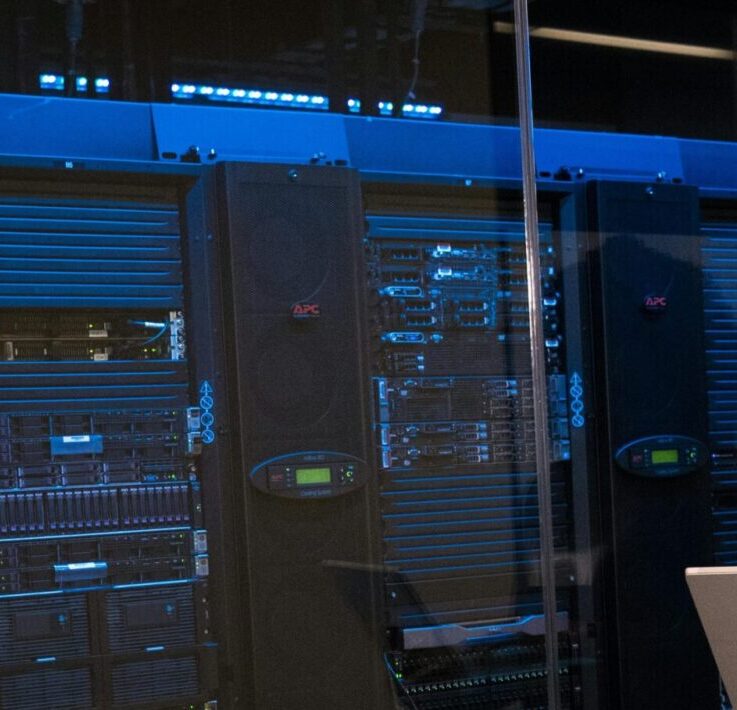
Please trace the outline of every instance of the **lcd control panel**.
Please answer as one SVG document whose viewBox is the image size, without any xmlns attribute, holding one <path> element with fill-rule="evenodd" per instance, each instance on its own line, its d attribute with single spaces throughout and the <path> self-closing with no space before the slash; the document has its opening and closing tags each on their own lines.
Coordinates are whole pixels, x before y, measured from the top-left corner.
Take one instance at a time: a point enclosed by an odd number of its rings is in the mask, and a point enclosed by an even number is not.
<svg viewBox="0 0 737 710">
<path fill-rule="evenodd" d="M 261 464 L 254 468 L 250 477 L 251 483 L 262 492 L 281 497 L 304 499 L 317 498 L 331 498 L 355 491 L 366 483 L 366 463 L 354 457 L 339 452 L 305 452 L 296 454 L 290 454 Z"/>
<path fill-rule="evenodd" d="M 708 460 L 708 450 L 705 444 L 693 438 L 680 436 L 657 436 L 639 439 L 620 448 L 614 457 L 618 465 L 627 472 L 642 476 L 653 477 L 670 477 L 688 474 L 704 467 Z"/>
</svg>

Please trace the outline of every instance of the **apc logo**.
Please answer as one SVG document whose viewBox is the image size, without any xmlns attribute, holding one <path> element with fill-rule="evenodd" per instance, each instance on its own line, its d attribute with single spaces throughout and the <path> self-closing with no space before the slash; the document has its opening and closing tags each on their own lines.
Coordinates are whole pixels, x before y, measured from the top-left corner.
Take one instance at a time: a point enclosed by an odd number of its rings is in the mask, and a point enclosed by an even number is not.
<svg viewBox="0 0 737 710">
<path fill-rule="evenodd" d="M 656 314 L 663 314 L 667 308 L 668 304 L 666 296 L 649 295 L 644 298 L 643 303 L 643 307 L 646 312 Z"/>
<path fill-rule="evenodd" d="M 297 303 L 292 306 L 291 313 L 293 317 L 298 319 L 317 318 L 321 316 L 320 304 L 316 303 Z"/>
</svg>

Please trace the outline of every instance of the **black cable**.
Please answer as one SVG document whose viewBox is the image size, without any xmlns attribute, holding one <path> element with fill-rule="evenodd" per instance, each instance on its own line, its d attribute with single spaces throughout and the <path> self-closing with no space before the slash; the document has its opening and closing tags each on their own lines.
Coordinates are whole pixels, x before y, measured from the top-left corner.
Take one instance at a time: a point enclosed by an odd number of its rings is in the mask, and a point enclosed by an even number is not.
<svg viewBox="0 0 737 710">
<path fill-rule="evenodd" d="M 416 85 L 419 78 L 420 64 L 419 52 L 420 48 L 420 40 L 422 31 L 417 31 L 414 36 L 415 38 L 415 42 L 414 55 L 412 60 L 413 70 L 412 79 L 404 100 L 405 104 L 409 100 L 413 100 L 416 98 L 415 91 Z"/>
<path fill-rule="evenodd" d="M 68 96 L 76 95 L 77 89 L 76 83 L 78 70 L 78 48 L 83 32 L 83 23 L 84 17 L 83 0 L 67 0 L 66 7 L 66 37 L 68 45 L 67 50 L 67 65 L 66 70 L 65 93 Z"/>
<path fill-rule="evenodd" d="M 141 344 L 144 346 L 156 341 L 164 335 L 168 331 L 170 327 L 170 323 L 166 322 L 164 325 L 159 332 L 158 332 L 152 337 Z"/>
<path fill-rule="evenodd" d="M 142 347 L 151 344 L 159 339 L 170 329 L 171 324 L 168 320 L 161 323 L 151 321 L 133 320 L 129 320 L 128 324 L 139 326 L 145 328 L 152 328 L 157 327 L 161 328 L 151 337 L 142 343 L 134 342 L 123 349 L 129 349 L 133 347 L 140 346 Z"/>
<path fill-rule="evenodd" d="M 413 69 L 412 79 L 408 90 L 405 96 L 404 102 L 415 99 L 415 90 L 419 78 L 420 64 L 420 39 L 425 27 L 425 21 L 428 5 L 428 0 L 413 0 L 410 13 L 410 29 L 414 37 L 414 53 L 412 61 Z"/>
</svg>

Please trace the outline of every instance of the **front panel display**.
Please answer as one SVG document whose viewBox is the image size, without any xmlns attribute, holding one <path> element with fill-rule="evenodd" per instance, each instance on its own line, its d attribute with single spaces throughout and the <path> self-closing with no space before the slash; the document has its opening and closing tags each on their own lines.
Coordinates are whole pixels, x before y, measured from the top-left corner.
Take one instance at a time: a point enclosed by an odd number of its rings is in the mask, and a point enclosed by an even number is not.
<svg viewBox="0 0 737 710">
<path fill-rule="evenodd" d="M 632 474 L 649 477 L 665 477 L 682 476 L 702 470 L 708 461 L 708 449 L 704 443 L 693 438 L 675 435 L 665 435 L 638 439 L 622 446 L 615 454 L 615 460 L 620 468 Z"/>
<path fill-rule="evenodd" d="M 329 452 L 308 452 L 283 455 L 257 465 L 251 472 L 249 477 L 252 486 L 264 493 L 274 496 L 289 498 L 310 499 L 331 498 L 351 493 L 363 487 L 367 481 L 367 463 L 349 454 Z"/>
<path fill-rule="evenodd" d="M 300 486 L 304 485 L 325 484 L 331 482 L 331 468 L 296 468 L 296 483 Z"/>
</svg>

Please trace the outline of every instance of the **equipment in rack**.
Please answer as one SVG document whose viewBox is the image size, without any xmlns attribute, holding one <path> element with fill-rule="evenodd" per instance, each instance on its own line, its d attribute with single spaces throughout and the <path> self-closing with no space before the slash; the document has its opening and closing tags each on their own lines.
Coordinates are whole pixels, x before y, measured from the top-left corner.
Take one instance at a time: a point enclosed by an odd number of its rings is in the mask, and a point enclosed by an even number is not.
<svg viewBox="0 0 737 710">
<path fill-rule="evenodd" d="M 147 312 L 144 320 L 136 310 L 128 313 L 104 311 L 70 312 L 55 312 L 47 309 L 0 313 L 0 361 L 31 360 L 73 361 L 90 360 L 98 361 L 117 360 L 151 360 L 162 359 L 179 360 L 185 358 L 185 339 L 183 315 L 181 311 Z"/>
<path fill-rule="evenodd" d="M 704 309 L 707 364 L 707 378 L 709 394 L 709 425 L 711 478 L 714 533 L 713 538 L 715 563 L 722 565 L 737 565 L 735 552 L 737 509 L 737 486 L 734 481 L 737 468 L 737 438 L 734 426 L 734 403 L 736 393 L 733 361 L 736 324 L 733 318 L 735 306 L 734 295 L 737 284 L 731 265 L 737 251 L 737 232 L 733 205 L 729 204 L 729 208 L 720 210 L 713 207 L 707 211 L 703 219 L 701 233 L 704 286 Z"/>
<path fill-rule="evenodd" d="M 539 570 L 539 540 L 528 309 L 523 224 L 513 220 L 371 214 L 368 218 L 368 273 L 376 439 L 381 470 L 381 508 L 384 538 L 385 592 L 390 640 L 387 662 L 402 701 L 415 708 L 538 707 L 546 703 L 545 657 Z M 566 381 L 559 313 L 561 298 L 557 255 L 550 225 L 542 225 L 544 310 L 553 470 L 555 546 L 563 554 L 569 547 L 567 462 L 570 458 Z M 568 624 L 569 597 L 561 593 L 559 619 L 563 707 L 576 707 L 575 643 Z"/>
<path fill-rule="evenodd" d="M 197 458 L 202 446 L 199 408 L 190 406 L 190 373 L 187 361 L 177 194 L 173 189 L 151 187 L 143 198 L 139 189 L 116 184 L 69 186 L 31 182 L 0 185 L 0 256 L 8 265 L 0 280 L 0 706 L 29 710 L 37 708 L 174 708 L 209 703 L 217 686 L 216 649 L 210 638 L 207 598 L 208 557 Z"/>
</svg>

